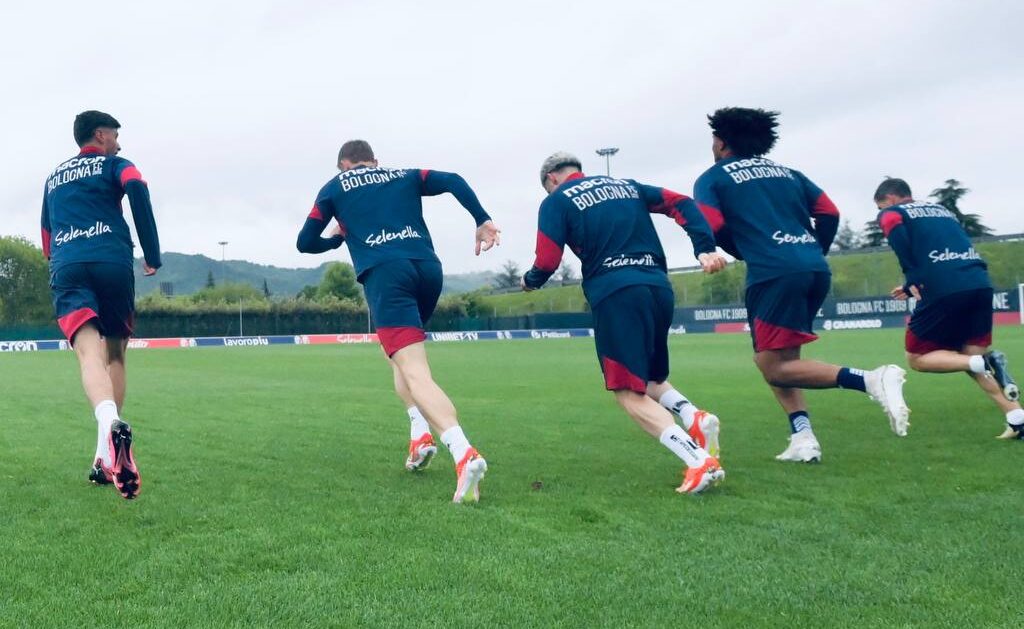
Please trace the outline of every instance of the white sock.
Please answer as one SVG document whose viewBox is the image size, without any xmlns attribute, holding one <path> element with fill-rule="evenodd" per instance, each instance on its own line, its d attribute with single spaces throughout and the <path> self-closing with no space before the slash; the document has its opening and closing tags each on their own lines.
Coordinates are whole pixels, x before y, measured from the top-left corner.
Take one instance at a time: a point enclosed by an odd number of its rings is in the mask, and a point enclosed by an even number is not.
<svg viewBox="0 0 1024 629">
<path fill-rule="evenodd" d="M 418 439 L 425 434 L 430 432 L 429 424 L 416 406 L 413 406 L 406 409 L 410 420 L 410 439 L 414 441 Z"/>
<path fill-rule="evenodd" d="M 688 430 L 692 427 L 694 419 L 694 415 L 697 409 L 683 394 L 674 389 L 670 389 L 659 398 L 659 402 L 663 407 L 679 416 L 682 421 L 683 428 Z"/>
<path fill-rule="evenodd" d="M 1006 413 L 1006 419 L 1008 423 L 1015 426 L 1019 426 L 1024 423 L 1024 410 L 1020 409 L 1015 409 Z"/>
<path fill-rule="evenodd" d="M 973 373 L 982 374 L 986 372 L 986 368 L 983 356 L 979 355 L 973 355 L 969 357 L 969 371 Z"/>
<path fill-rule="evenodd" d="M 95 407 L 94 412 L 98 427 L 96 453 L 95 458 L 101 458 L 106 466 L 110 467 L 114 464 L 110 455 L 109 440 L 112 423 L 119 419 L 117 407 L 114 401 L 110 400 L 103 400 Z"/>
<path fill-rule="evenodd" d="M 703 464 L 709 455 L 693 441 L 684 431 L 680 426 L 674 424 L 664 430 L 659 438 L 660 442 L 664 445 L 685 462 L 688 467 L 697 467 Z"/>
<path fill-rule="evenodd" d="M 470 446 L 460 426 L 457 425 L 443 432 L 440 437 L 445 446 L 449 449 L 456 463 L 459 463 L 464 457 Z"/>
</svg>

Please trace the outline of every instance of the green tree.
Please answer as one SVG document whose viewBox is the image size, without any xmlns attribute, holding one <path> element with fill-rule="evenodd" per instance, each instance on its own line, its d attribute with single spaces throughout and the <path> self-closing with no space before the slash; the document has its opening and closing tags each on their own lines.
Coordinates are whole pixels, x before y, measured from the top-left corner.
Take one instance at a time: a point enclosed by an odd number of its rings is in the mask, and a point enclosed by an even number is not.
<svg viewBox="0 0 1024 629">
<path fill-rule="evenodd" d="M 212 270 L 209 270 L 205 286 L 205 288 L 210 289 L 214 288 L 216 286 Z"/>
<path fill-rule="evenodd" d="M 573 281 L 577 279 L 574 268 L 568 261 L 563 259 L 558 271 L 558 279 L 564 283 Z"/>
<path fill-rule="evenodd" d="M 884 234 L 876 218 L 866 222 L 861 238 L 861 242 L 860 247 L 862 248 L 883 246 L 886 243 Z"/>
<path fill-rule="evenodd" d="M 520 286 L 520 281 L 522 277 L 522 271 L 517 263 L 509 258 L 496 273 L 494 280 L 494 284 L 495 288 L 515 288 Z"/>
<path fill-rule="evenodd" d="M 847 218 L 842 224 L 836 235 L 832 246 L 839 251 L 846 251 L 858 248 L 860 247 L 861 235 L 852 228 Z"/>
<path fill-rule="evenodd" d="M 53 315 L 49 297 L 49 280 L 48 265 L 40 249 L 22 237 L 0 237 L 0 322 L 11 324 L 18 323 L 36 323 L 48 320 Z"/>
<path fill-rule="evenodd" d="M 315 285 L 305 285 L 296 295 L 296 299 L 302 299 L 311 301 L 316 300 L 318 287 Z"/>
<path fill-rule="evenodd" d="M 706 304 L 726 304 L 739 303 L 743 301 L 743 289 L 745 282 L 745 274 L 743 268 L 737 265 L 731 265 L 724 270 L 712 275 L 705 276 L 703 284 L 704 300 Z"/>
<path fill-rule="evenodd" d="M 225 282 L 218 286 L 205 288 L 192 295 L 191 299 L 194 303 L 217 304 L 236 304 L 240 301 L 266 301 L 263 293 L 258 289 L 248 284 Z"/>
<path fill-rule="evenodd" d="M 263 292 L 265 297 L 269 299 L 271 297 L 271 293 L 266 279 L 265 277 L 263 280 Z"/>
<path fill-rule="evenodd" d="M 985 236 L 994 233 L 992 229 L 983 224 L 979 215 L 965 213 L 958 207 L 958 203 L 970 190 L 962 187 L 960 181 L 953 179 L 949 179 L 944 182 L 944 186 L 933 190 L 929 196 L 955 215 L 969 237 Z"/>
<path fill-rule="evenodd" d="M 322 300 L 333 297 L 342 300 L 348 300 L 358 303 L 362 301 L 362 292 L 356 280 L 356 273 L 350 264 L 339 262 L 329 264 L 317 289 L 317 298 Z"/>
</svg>

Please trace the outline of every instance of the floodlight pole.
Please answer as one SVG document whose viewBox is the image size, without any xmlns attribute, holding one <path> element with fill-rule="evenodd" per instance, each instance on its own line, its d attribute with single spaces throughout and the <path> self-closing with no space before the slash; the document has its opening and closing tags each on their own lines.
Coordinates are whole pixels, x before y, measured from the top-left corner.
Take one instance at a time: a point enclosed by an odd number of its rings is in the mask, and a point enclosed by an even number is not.
<svg viewBox="0 0 1024 629">
<path fill-rule="evenodd" d="M 222 249 L 222 263 L 226 262 L 225 261 L 225 255 L 226 245 L 230 243 L 227 241 L 218 241 L 218 244 L 221 245 Z"/>
<path fill-rule="evenodd" d="M 606 161 L 606 175 L 610 177 L 610 157 L 616 154 L 620 150 L 615 147 L 607 147 L 605 148 L 601 148 L 596 150 L 596 154 L 600 156 L 605 157 Z"/>
</svg>

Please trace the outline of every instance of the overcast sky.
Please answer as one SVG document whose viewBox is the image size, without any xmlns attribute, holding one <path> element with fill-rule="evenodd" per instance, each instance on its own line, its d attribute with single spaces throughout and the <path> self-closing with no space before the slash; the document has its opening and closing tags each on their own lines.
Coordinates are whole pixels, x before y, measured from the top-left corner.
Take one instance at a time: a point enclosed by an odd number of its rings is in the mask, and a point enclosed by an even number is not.
<svg viewBox="0 0 1024 629">
<path fill-rule="evenodd" d="M 803 171 L 826 191 L 857 228 L 874 215 L 871 194 L 883 175 L 906 177 L 920 198 L 952 176 L 972 190 L 961 205 L 1001 233 L 1024 231 L 1019 199 L 1024 91 L 1024 4 L 1012 1 L 624 2 L 358 2 L 294 1 L 127 3 L 41 2 L 0 9 L 5 32 L 0 41 L 3 93 L 0 104 L 9 149 L 0 154 L 2 233 L 37 238 L 43 180 L 56 164 L 77 152 L 71 133 L 73 117 L 82 109 L 106 110 L 121 121 L 122 156 L 134 161 L 150 184 L 163 250 L 221 256 L 217 241 L 228 240 L 227 257 L 296 268 L 348 257 L 344 249 L 317 257 L 297 253 L 293 242 L 319 188 L 332 176 L 338 148 L 346 139 L 368 139 L 383 165 L 456 171 L 469 181 L 504 233 L 501 249 L 473 257 L 473 219 L 449 196 L 425 200 L 427 220 L 447 273 L 493 269 L 510 257 L 525 267 L 532 262 L 538 206 L 544 195 L 537 172 L 544 157 L 558 149 L 577 153 L 589 173 L 601 173 L 605 165 L 592 151 L 601 146 L 619 146 L 612 173 L 691 194 L 694 179 L 712 163 L 705 114 L 725 105 L 765 107 L 781 110 L 781 139 L 770 157 Z M 670 267 L 693 263 L 690 243 L 668 218 L 657 216 Z"/>
</svg>

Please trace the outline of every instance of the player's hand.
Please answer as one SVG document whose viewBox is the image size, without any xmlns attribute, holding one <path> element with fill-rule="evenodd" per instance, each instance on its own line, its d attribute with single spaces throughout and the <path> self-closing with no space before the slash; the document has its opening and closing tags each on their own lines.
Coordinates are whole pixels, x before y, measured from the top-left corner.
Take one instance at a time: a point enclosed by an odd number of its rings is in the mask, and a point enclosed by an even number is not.
<svg viewBox="0 0 1024 629">
<path fill-rule="evenodd" d="M 921 300 L 921 295 L 919 287 L 914 284 L 896 286 L 890 293 L 892 297 L 898 300 L 905 300 L 913 296 L 916 300 Z"/>
<path fill-rule="evenodd" d="M 145 276 L 152 276 L 157 273 L 157 269 L 149 266 L 147 263 L 143 262 L 143 271 Z"/>
<path fill-rule="evenodd" d="M 500 237 L 501 231 L 490 219 L 479 226 L 476 231 L 476 243 L 475 254 L 480 255 L 481 251 L 487 251 L 493 247 L 500 244 Z"/>
<path fill-rule="evenodd" d="M 716 252 L 712 252 L 708 253 L 703 253 L 698 256 L 698 260 L 700 263 L 704 272 L 710 274 L 720 271 L 726 267 L 727 262 L 724 256 Z"/>
<path fill-rule="evenodd" d="M 536 289 L 527 285 L 525 282 L 525 276 L 524 276 L 520 278 L 520 288 L 525 292 L 530 292 Z"/>
</svg>

